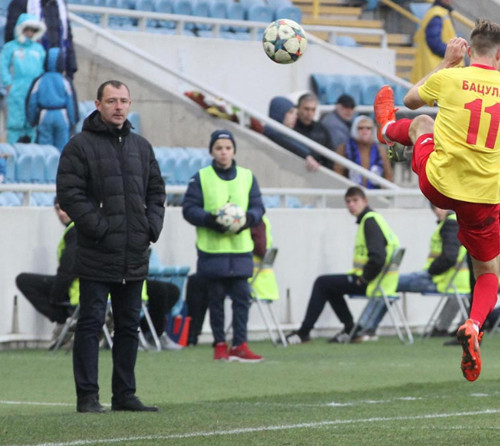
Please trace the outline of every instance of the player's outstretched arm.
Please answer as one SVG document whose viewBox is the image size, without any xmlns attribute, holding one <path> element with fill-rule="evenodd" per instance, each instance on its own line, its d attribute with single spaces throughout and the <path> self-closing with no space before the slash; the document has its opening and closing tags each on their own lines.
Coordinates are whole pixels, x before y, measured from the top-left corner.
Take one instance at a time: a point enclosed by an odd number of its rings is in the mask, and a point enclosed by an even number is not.
<svg viewBox="0 0 500 446">
<path fill-rule="evenodd" d="M 436 72 L 448 68 L 452 68 L 460 64 L 464 57 L 467 51 L 468 45 L 467 41 L 464 38 L 456 37 L 451 39 L 447 46 L 443 60 L 439 63 L 437 67 L 411 87 L 404 99 L 405 106 L 411 109 L 416 109 L 427 104 L 419 96 L 418 89 L 419 87 L 424 84 L 429 77 Z"/>
</svg>

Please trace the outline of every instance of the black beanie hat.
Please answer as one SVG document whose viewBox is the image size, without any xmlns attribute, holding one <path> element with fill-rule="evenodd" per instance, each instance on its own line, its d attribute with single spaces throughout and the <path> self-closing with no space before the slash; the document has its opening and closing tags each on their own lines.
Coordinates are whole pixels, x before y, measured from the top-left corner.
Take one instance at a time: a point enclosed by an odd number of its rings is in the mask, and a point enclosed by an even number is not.
<svg viewBox="0 0 500 446">
<path fill-rule="evenodd" d="M 231 132 L 227 130 L 216 130 L 211 134 L 210 138 L 209 149 L 210 154 L 212 152 L 212 148 L 215 143 L 218 139 L 228 139 L 232 141 L 234 148 L 235 154 L 236 152 L 236 143 L 233 136 Z"/>
</svg>

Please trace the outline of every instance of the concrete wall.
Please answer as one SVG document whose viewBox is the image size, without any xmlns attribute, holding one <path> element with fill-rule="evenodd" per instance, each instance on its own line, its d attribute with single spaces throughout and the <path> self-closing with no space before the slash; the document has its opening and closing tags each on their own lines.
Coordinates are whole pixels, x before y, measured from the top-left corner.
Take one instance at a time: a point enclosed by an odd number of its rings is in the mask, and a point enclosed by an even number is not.
<svg viewBox="0 0 500 446">
<path fill-rule="evenodd" d="M 299 326 L 305 312 L 313 282 L 318 275 L 345 272 L 350 268 L 354 236 L 356 229 L 353 217 L 344 209 L 269 209 L 268 215 L 273 225 L 273 236 L 279 252 L 275 265 L 275 270 L 281 297 L 274 305 L 275 311 L 286 329 Z M 63 230 L 52 209 L 22 208 L 0 208 L 0 232 L 6 234 L 0 254 L 0 298 L 2 311 L 0 315 L 0 341 L 5 340 L 12 328 L 13 310 L 13 296 L 19 294 L 19 331 L 38 339 L 49 339 L 52 325 L 37 313 L 15 287 L 15 276 L 21 272 L 54 273 L 56 269 L 56 247 Z M 405 273 L 421 268 L 425 261 L 430 236 L 435 227 L 435 218 L 429 209 L 414 210 L 389 209 L 381 211 L 407 250 L 401 269 Z M 196 267 L 195 229 L 183 220 L 180 208 L 167 208 L 164 229 L 159 241 L 154 247 L 164 264 L 189 265 L 194 272 Z M 435 302 L 434 298 L 413 296 L 405 302 L 405 310 L 412 326 L 422 326 L 429 316 Z M 339 323 L 329 307 L 323 313 L 316 327 L 329 333 L 339 327 Z M 262 332 L 263 326 L 256 309 L 252 308 L 249 326 L 251 338 Z M 356 316 L 364 302 L 351 301 L 349 304 Z M 205 329 L 208 334 L 210 329 L 206 323 Z"/>
</svg>

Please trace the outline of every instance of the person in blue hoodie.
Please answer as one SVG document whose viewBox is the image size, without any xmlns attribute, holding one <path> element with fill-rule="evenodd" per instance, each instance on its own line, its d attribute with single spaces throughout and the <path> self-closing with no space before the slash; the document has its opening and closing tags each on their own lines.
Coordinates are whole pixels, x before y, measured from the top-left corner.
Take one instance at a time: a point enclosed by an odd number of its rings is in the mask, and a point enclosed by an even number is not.
<svg viewBox="0 0 500 446">
<path fill-rule="evenodd" d="M 29 123 L 33 126 L 38 126 L 36 140 L 37 144 L 46 144 L 54 146 L 61 151 L 69 139 L 71 126 L 78 122 L 78 108 L 76 104 L 76 95 L 71 81 L 62 74 L 64 67 L 64 56 L 60 48 L 51 48 L 48 52 L 45 65 L 46 71 L 33 82 L 26 100 L 26 112 Z"/>
<path fill-rule="evenodd" d="M 13 144 L 20 140 L 24 142 L 32 142 L 36 131 L 27 121 L 25 110 L 26 97 L 33 80 L 42 73 L 46 54 L 42 45 L 36 42 L 45 31 L 45 25 L 34 16 L 27 14 L 20 14 L 15 30 L 16 39 L 5 44 L 0 55 L 0 63 L 1 79 L 8 92 L 7 105 L 8 114 L 7 121 L 7 142 Z"/>
</svg>

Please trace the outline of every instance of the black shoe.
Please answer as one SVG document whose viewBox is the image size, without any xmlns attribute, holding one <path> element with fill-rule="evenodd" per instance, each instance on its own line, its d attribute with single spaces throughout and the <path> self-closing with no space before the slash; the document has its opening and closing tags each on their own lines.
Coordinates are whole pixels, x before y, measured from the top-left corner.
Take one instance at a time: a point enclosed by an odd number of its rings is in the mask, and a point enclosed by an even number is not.
<svg viewBox="0 0 500 446">
<path fill-rule="evenodd" d="M 77 400 L 77 412 L 84 413 L 102 413 L 106 412 L 105 408 L 99 403 L 99 397 L 95 395 L 89 395 L 84 397 L 79 397 Z"/>
<path fill-rule="evenodd" d="M 292 345 L 295 344 L 306 343 L 311 341 L 309 334 L 305 335 L 300 333 L 299 331 L 295 330 L 288 334 L 285 338 L 288 344 Z"/>
<path fill-rule="evenodd" d="M 434 327 L 429 336 L 432 337 L 449 337 L 450 335 L 446 329 L 439 329 L 435 327 Z"/>
<path fill-rule="evenodd" d="M 159 411 L 158 407 L 152 406 L 145 406 L 136 396 L 132 396 L 127 399 L 123 401 L 119 402 L 112 402 L 112 408 L 111 406 L 112 411 L 134 411 L 141 412 L 139 411 L 150 412 L 155 412 Z"/>
</svg>

